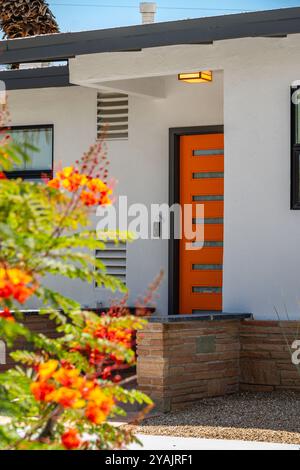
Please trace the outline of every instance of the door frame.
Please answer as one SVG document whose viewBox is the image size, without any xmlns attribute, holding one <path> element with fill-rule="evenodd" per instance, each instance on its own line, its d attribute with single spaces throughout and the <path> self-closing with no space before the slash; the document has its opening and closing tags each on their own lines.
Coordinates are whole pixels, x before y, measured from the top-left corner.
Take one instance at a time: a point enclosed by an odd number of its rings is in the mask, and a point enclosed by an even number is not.
<svg viewBox="0 0 300 470">
<path fill-rule="evenodd" d="M 211 126 L 204 126 L 172 128 L 169 129 L 169 207 L 180 202 L 180 137 L 187 135 L 216 134 L 224 133 L 224 125 L 213 125 Z M 168 251 L 168 315 L 179 315 L 179 254 L 180 240 L 174 239 L 174 214 L 171 212 L 170 223 L 170 235 Z"/>
</svg>

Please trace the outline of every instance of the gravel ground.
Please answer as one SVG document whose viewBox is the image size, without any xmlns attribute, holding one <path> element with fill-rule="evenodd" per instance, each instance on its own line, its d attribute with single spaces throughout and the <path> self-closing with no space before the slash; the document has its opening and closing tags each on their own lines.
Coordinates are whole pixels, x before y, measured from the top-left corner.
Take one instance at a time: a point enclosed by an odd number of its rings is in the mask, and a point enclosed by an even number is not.
<svg viewBox="0 0 300 470">
<path fill-rule="evenodd" d="M 289 444 L 300 444 L 300 393 L 267 393 L 245 393 L 226 397 L 206 399 L 191 407 L 183 410 L 167 414 L 162 414 L 147 418 L 134 432 L 144 434 L 211 439 L 246 440 L 250 441 L 284 443 Z"/>
</svg>

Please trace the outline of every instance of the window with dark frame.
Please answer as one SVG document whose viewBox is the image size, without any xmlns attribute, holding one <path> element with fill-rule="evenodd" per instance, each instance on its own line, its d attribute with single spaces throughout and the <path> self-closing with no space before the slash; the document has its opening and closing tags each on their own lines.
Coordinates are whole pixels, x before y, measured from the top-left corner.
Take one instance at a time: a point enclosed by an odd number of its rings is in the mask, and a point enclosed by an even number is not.
<svg viewBox="0 0 300 470">
<path fill-rule="evenodd" d="M 54 125 L 33 125 L 31 126 L 14 126 L 9 128 L 7 132 L 11 137 L 15 143 L 20 145 L 25 144 L 29 144 L 35 148 L 35 150 L 26 149 L 25 152 L 31 160 L 20 165 L 16 165 L 12 171 L 6 172 L 7 178 L 20 178 L 32 181 L 39 181 L 44 177 L 52 178 L 53 174 L 54 134 Z"/>
<path fill-rule="evenodd" d="M 298 86 L 293 86 L 291 89 L 291 210 L 300 210 L 300 85 Z"/>
</svg>

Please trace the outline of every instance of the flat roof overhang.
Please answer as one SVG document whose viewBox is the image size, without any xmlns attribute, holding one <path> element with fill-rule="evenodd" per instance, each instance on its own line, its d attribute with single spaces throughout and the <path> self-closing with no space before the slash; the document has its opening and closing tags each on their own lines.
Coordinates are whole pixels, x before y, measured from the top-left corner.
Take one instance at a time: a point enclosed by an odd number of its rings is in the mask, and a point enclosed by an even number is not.
<svg viewBox="0 0 300 470">
<path fill-rule="evenodd" d="M 117 52 L 136 51 L 145 48 L 150 48 L 164 46 L 190 44 L 209 44 L 216 41 L 249 37 L 284 37 L 290 34 L 300 33 L 300 8 L 290 8 L 229 15 L 196 19 L 108 29 L 70 33 L 63 33 L 10 40 L 0 41 L 0 64 L 22 63 L 38 61 L 52 61 L 72 58 L 78 55 L 109 52 Z"/>
<path fill-rule="evenodd" d="M 39 88 L 62 87 L 73 86 L 70 82 L 69 77 L 69 66 L 51 66 L 51 67 L 10 70 L 0 72 L 0 80 L 4 82 L 6 90 L 36 89 Z"/>
</svg>

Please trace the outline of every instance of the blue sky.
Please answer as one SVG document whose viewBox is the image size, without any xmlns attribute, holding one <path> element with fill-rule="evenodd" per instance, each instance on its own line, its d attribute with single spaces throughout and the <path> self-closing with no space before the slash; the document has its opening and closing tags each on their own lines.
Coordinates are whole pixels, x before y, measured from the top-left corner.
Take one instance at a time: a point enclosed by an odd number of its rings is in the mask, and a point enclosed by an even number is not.
<svg viewBox="0 0 300 470">
<path fill-rule="evenodd" d="M 139 0 L 47 0 L 56 16 L 62 31 L 74 31 L 112 27 L 136 24 L 140 23 L 139 4 Z M 236 11 L 262 10 L 300 6 L 300 0 L 289 0 L 285 1 L 275 0 L 242 0 L 161 0 L 157 0 L 158 8 L 157 21 L 167 21 L 205 16 L 211 16 L 232 13 Z M 105 5 L 105 7 L 98 7 L 92 5 Z"/>
</svg>

